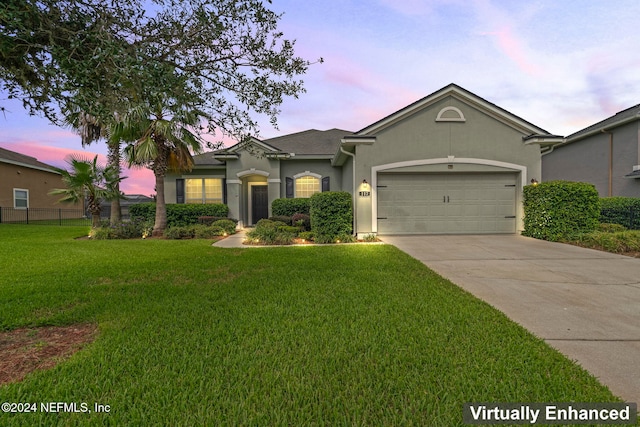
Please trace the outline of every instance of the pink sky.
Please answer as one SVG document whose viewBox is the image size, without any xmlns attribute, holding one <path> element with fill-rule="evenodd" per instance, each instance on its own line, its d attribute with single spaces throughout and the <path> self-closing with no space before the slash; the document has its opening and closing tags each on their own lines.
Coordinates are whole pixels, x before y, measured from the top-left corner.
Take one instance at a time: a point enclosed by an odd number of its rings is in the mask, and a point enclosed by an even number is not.
<svg viewBox="0 0 640 427">
<path fill-rule="evenodd" d="M 259 119 L 262 124 L 260 137 L 267 138 L 304 130 L 339 128 L 356 131 L 451 83 L 455 83 L 554 134 L 568 135 L 624 109 L 640 103 L 640 87 L 637 70 L 640 63 L 640 39 L 637 35 L 637 18 L 640 14 L 640 2 L 633 0 L 575 2 L 508 0 L 413 0 L 401 2 L 389 0 L 328 0 L 321 2 L 279 0 L 271 7 L 284 14 L 279 27 L 288 39 L 296 39 L 296 52 L 309 60 L 324 59 L 325 63 L 312 65 L 303 79 L 307 90 L 299 99 L 288 99 L 281 107 L 278 130 L 273 129 L 266 120 Z M 41 118 L 28 116 L 18 101 L 9 99 L 0 91 L 0 106 L 6 110 L 0 117 L 0 147 L 33 156 L 48 164 L 64 167 L 64 157 L 70 153 L 106 155 L 105 144 L 96 144 L 83 149 L 79 137 L 66 129 L 55 128 Z M 149 170 L 125 170 L 124 192 L 131 194 L 154 194 L 153 175 Z"/>
</svg>

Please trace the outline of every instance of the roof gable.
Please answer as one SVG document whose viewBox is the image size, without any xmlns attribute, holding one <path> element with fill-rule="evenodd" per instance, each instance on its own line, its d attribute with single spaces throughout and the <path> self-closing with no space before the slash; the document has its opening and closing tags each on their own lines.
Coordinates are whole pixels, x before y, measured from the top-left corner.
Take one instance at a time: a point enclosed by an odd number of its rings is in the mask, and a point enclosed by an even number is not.
<svg viewBox="0 0 640 427">
<path fill-rule="evenodd" d="M 232 153 L 237 153 L 243 151 L 252 151 L 256 150 L 252 147 L 257 147 L 261 150 L 270 153 L 281 151 L 275 147 L 261 140 L 254 137 L 250 137 L 247 141 L 239 142 L 230 147 L 225 149 L 219 150 L 219 152 Z"/>
<path fill-rule="evenodd" d="M 614 115 L 574 133 L 566 137 L 567 142 L 572 142 L 586 137 L 593 134 L 620 126 L 636 120 L 640 120 L 640 104 L 634 106 L 619 112 Z"/>
<path fill-rule="evenodd" d="M 269 139 L 263 141 L 274 147 L 284 152 L 291 153 L 297 156 L 333 155 L 337 150 L 341 140 L 345 136 L 353 133 L 350 131 L 335 128 L 325 131 L 321 131 L 313 129 Z"/>
<path fill-rule="evenodd" d="M 36 158 L 12 151 L 5 149 L 0 147 L 0 162 L 5 163 L 17 165 L 29 168 L 57 174 L 54 167 L 50 165 L 40 162 Z"/>
<path fill-rule="evenodd" d="M 360 130 L 355 134 L 361 136 L 370 135 L 374 135 L 384 129 L 431 106 L 437 102 L 447 97 L 452 97 L 477 109 L 482 111 L 497 120 L 521 132 L 526 135 L 535 134 L 548 134 L 550 133 L 486 100 L 453 83 L 423 98 Z M 464 121 L 464 117 L 451 117 L 448 121 Z"/>
</svg>

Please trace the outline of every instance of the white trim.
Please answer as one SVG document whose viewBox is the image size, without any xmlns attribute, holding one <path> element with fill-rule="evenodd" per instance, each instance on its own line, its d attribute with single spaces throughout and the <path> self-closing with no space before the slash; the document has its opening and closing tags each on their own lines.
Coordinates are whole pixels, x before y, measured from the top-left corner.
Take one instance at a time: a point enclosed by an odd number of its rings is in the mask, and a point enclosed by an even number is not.
<svg viewBox="0 0 640 427">
<path fill-rule="evenodd" d="M 197 180 L 201 180 L 201 198 L 199 204 L 206 204 L 206 189 L 205 180 L 211 179 L 214 180 L 218 180 L 220 183 L 220 190 L 221 190 L 219 203 L 223 204 L 225 191 L 224 184 L 225 182 L 223 177 L 201 176 L 203 177 L 195 176 L 188 176 L 183 178 L 185 187 L 184 190 L 184 203 L 195 203 L 193 202 L 187 202 L 187 181 L 192 180 L 196 181 Z M 193 198 L 189 200 L 194 200 Z"/>
<path fill-rule="evenodd" d="M 29 204 L 30 198 L 28 189 L 17 188 L 13 188 L 13 208 L 16 209 L 27 209 L 29 208 Z M 17 207 L 16 204 L 16 191 L 22 191 L 26 192 L 26 196 L 27 206 L 25 207 Z"/>
<path fill-rule="evenodd" d="M 242 184 L 242 181 L 240 180 L 231 179 L 227 179 L 226 182 L 228 184 Z"/>
<path fill-rule="evenodd" d="M 447 158 L 426 159 L 397 162 L 375 166 L 371 167 L 371 194 L 372 198 L 371 215 L 372 233 L 377 233 L 378 223 L 377 216 L 378 212 L 377 205 L 377 188 L 378 172 L 396 168 L 427 165 L 444 164 L 472 164 L 492 166 L 519 171 L 520 175 L 521 187 L 527 186 L 527 166 L 487 159 L 465 158 L 453 158 L 450 156 Z M 516 220 L 516 225 L 521 218 L 517 210 L 518 217 Z"/>
<path fill-rule="evenodd" d="M 301 178 L 307 177 L 311 177 L 316 178 L 319 182 L 319 191 L 317 192 L 322 192 L 322 175 L 316 174 L 317 173 L 312 173 L 309 171 L 305 171 L 305 172 L 294 175 L 292 177 L 294 181 L 293 184 L 294 198 L 298 197 L 297 192 L 297 180 Z"/>
<path fill-rule="evenodd" d="M 493 104 L 462 88 L 453 84 L 447 86 L 410 105 L 395 112 L 379 121 L 372 124 L 357 132 L 354 136 L 374 135 L 397 121 L 412 115 L 421 110 L 449 96 L 470 106 L 484 111 L 503 123 L 517 130 L 526 134 L 544 134 L 546 131 Z"/>
<path fill-rule="evenodd" d="M 270 173 L 265 171 L 254 169 L 256 168 L 253 168 L 239 172 L 236 174 L 238 178 L 240 178 L 251 175 L 258 175 L 262 176 L 267 177 L 271 174 Z"/>
<path fill-rule="evenodd" d="M 280 151 L 275 147 L 254 137 L 250 137 L 247 141 L 237 143 L 227 149 L 227 152 L 236 152 L 242 149 L 247 150 L 247 145 L 257 145 L 269 152 L 273 152 L 273 150 Z"/>
<path fill-rule="evenodd" d="M 253 221 L 252 214 L 252 188 L 255 186 L 263 186 L 267 187 L 267 192 L 268 190 L 268 183 L 266 182 L 248 182 L 248 187 L 247 202 L 248 210 L 247 214 L 248 222 L 249 225 L 255 225 L 255 222 Z"/>
<path fill-rule="evenodd" d="M 456 107 L 451 106 L 445 107 L 439 111 L 436 118 L 436 122 L 466 122 L 466 119 L 464 115 L 461 110 Z M 443 115 L 450 111 L 452 111 L 458 114 L 458 117 L 443 117 Z"/>
<path fill-rule="evenodd" d="M 281 179 L 268 179 L 267 182 L 270 183 L 281 183 Z"/>
<path fill-rule="evenodd" d="M 28 164 L 16 161 L 0 158 L 0 163 L 4 163 L 23 167 L 36 170 L 47 172 L 59 175 L 61 173 L 51 169 L 46 169 L 46 168 Z"/>
<path fill-rule="evenodd" d="M 307 170 L 307 171 L 297 174 L 292 176 L 293 179 L 296 179 L 307 176 L 311 176 L 320 179 L 322 178 L 322 175 L 321 175 L 314 173 L 311 172 Z"/>
</svg>

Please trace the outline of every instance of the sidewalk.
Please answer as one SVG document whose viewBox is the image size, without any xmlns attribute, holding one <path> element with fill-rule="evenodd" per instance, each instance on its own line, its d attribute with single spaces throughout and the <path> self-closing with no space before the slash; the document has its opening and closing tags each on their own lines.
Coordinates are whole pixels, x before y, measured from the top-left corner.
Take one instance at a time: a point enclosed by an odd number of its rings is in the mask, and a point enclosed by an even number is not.
<svg viewBox="0 0 640 427">
<path fill-rule="evenodd" d="M 245 238 L 246 230 L 242 229 L 244 230 L 240 230 L 236 233 L 218 241 L 211 245 L 215 247 L 226 248 L 246 248 L 247 246 L 242 244 Z"/>
</svg>

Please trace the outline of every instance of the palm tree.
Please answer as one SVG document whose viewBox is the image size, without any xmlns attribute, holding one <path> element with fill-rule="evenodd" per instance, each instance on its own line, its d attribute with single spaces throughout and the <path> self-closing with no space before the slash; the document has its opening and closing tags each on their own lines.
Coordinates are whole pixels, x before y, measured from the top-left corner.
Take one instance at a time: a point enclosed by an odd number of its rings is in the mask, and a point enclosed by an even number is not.
<svg viewBox="0 0 640 427">
<path fill-rule="evenodd" d="M 48 194 L 64 196 L 58 202 L 64 202 L 75 203 L 86 198 L 87 202 L 87 208 L 92 215 L 92 228 L 99 227 L 101 210 L 100 204 L 103 200 L 112 201 L 121 198 L 118 186 L 119 182 L 126 177 L 120 177 L 118 171 L 111 166 L 104 167 L 98 163 L 98 157 L 97 155 L 91 160 L 74 156 L 67 157 L 66 161 L 71 168 L 70 171 L 59 168 L 55 168 L 62 176 L 62 181 L 66 184 L 67 188 L 63 189 L 54 189 Z"/>
<path fill-rule="evenodd" d="M 114 168 L 119 176 L 121 172 L 121 141 L 112 137 L 110 130 L 114 123 L 118 118 L 117 114 L 113 114 L 113 120 L 108 123 L 82 111 L 74 111 L 67 115 L 66 123 L 80 135 L 83 147 L 102 139 L 106 139 L 108 148 L 107 161 L 107 166 Z M 110 223 L 115 224 L 121 221 L 121 212 L 120 197 L 112 199 L 110 215 Z M 118 180 L 115 185 L 118 193 L 120 192 Z"/>
<path fill-rule="evenodd" d="M 114 126 L 112 137 L 131 142 L 125 149 L 124 153 L 130 165 L 144 166 L 150 168 L 154 172 L 156 194 L 156 210 L 155 221 L 152 236 L 161 236 L 167 226 L 166 204 L 164 192 L 164 179 L 167 171 L 190 171 L 193 166 L 192 153 L 201 153 L 204 142 L 200 136 L 189 129 L 199 129 L 201 119 L 208 118 L 204 112 L 197 110 L 188 110 L 184 109 L 170 113 L 160 105 L 154 108 L 147 105 L 133 108 Z"/>
</svg>

